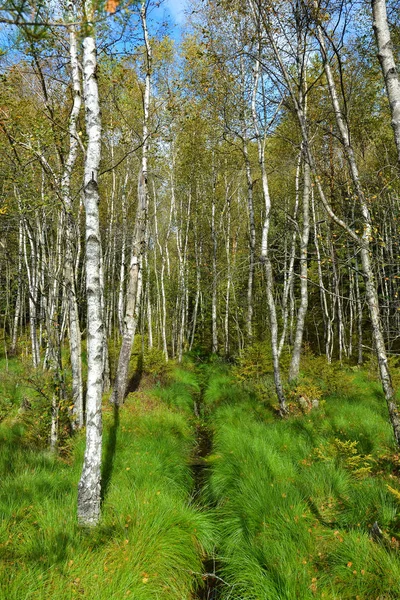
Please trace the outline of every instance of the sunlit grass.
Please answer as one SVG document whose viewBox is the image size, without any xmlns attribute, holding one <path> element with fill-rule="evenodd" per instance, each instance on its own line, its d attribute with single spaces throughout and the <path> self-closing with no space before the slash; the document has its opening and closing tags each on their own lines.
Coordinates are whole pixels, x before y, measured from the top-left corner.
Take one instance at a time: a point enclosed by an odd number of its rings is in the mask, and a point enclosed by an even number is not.
<svg viewBox="0 0 400 600">
<path fill-rule="evenodd" d="M 219 554 L 220 573 L 225 582 L 220 591 L 222 599 L 237 600 L 264 598 L 271 600 L 284 600 L 322 598 L 351 599 L 399 598 L 400 585 L 400 562 L 397 552 L 399 501 L 386 487 L 391 477 L 379 470 L 380 455 L 393 451 L 392 435 L 385 412 L 385 404 L 378 385 L 369 382 L 358 372 L 348 397 L 338 392 L 324 398 L 325 402 L 321 409 L 272 423 L 268 411 L 252 410 L 253 403 L 242 390 L 242 399 L 233 405 L 220 404 L 216 386 L 210 386 L 208 392 L 217 408 L 213 416 L 214 442 L 209 481 L 206 492 L 209 502 L 216 505 L 220 535 Z M 344 443 L 356 442 L 357 453 L 363 465 L 365 454 L 371 455 L 372 474 L 361 477 L 353 463 L 332 455 L 315 452 L 318 447 L 334 449 L 336 444 L 328 445 L 336 439 Z M 370 532 L 375 520 L 383 532 L 380 540 L 372 538 Z"/>
<path fill-rule="evenodd" d="M 321 408 L 280 421 L 273 410 L 274 399 L 264 398 L 268 385 L 236 380 L 234 370 L 216 359 L 195 366 L 187 359 L 182 366 L 171 365 L 164 377 L 166 384 L 130 395 L 119 413 L 104 407 L 103 508 L 101 523 L 95 531 L 83 531 L 76 523 L 76 498 L 84 445 L 83 436 L 78 436 L 62 460 L 35 448 L 29 435 L 30 422 L 16 416 L 22 398 L 15 397 L 14 411 L 0 426 L 0 600 L 87 598 L 91 599 L 189 600 L 202 582 L 203 560 L 208 553 L 217 557 L 218 575 L 226 582 L 217 590 L 221 600 L 370 599 L 398 599 L 400 586 L 399 533 L 400 489 L 394 469 L 394 446 L 380 387 L 361 371 L 347 372 L 344 389 L 336 382 L 318 380 L 323 393 Z M 196 443 L 196 422 L 193 418 L 194 404 L 200 400 L 202 428 L 205 421 L 214 439 L 208 458 L 203 490 L 193 498 L 193 475 L 189 465 Z M 375 521 L 383 532 L 379 539 L 370 536 Z M 305 375 L 312 383 L 316 375 Z M 350 451 L 356 447 L 356 460 Z"/>
<path fill-rule="evenodd" d="M 95 531 L 84 531 L 76 525 L 76 499 L 83 449 L 83 437 L 77 441 L 74 455 L 68 464 L 46 453 L 26 448 L 22 443 L 23 429 L 15 425 L 12 429 L 4 425 L 0 430 L 0 464 L 2 483 L 0 490 L 0 599 L 51 599 L 86 598 L 103 600 L 131 597 L 140 600 L 190 598 L 196 586 L 201 585 L 202 559 L 213 537 L 210 521 L 205 513 L 190 504 L 193 482 L 188 460 L 194 443 L 194 434 L 186 416 L 151 399 L 131 397 L 119 414 L 107 409 L 104 416 L 103 486 L 105 493 L 101 523 Z"/>
</svg>

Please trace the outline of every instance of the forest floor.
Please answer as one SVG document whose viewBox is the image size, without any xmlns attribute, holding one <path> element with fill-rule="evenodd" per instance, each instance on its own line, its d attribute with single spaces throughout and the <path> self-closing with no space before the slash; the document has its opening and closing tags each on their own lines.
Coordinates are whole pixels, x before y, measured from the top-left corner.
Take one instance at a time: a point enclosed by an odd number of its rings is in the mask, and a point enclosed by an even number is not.
<svg viewBox="0 0 400 600">
<path fill-rule="evenodd" d="M 219 600 L 398 599 L 400 595 L 400 458 L 394 450 L 383 397 L 374 375 L 365 370 L 326 365 L 320 358 L 306 357 L 305 370 L 296 386 L 286 388 L 292 415 L 283 421 L 277 415 L 270 373 L 250 355 L 234 367 L 216 359 L 185 358 L 183 365 L 171 365 L 159 375 L 154 366 L 136 382 L 121 411 L 114 411 L 104 397 L 103 500 L 101 524 L 92 532 L 77 527 L 76 499 L 84 446 L 84 433 L 68 439 L 61 410 L 59 456 L 54 456 L 46 449 L 49 413 L 46 398 L 48 382 L 36 380 L 19 360 L 0 361 L 0 600 L 88 598 L 94 600 L 133 598 L 137 600 Z"/>
</svg>

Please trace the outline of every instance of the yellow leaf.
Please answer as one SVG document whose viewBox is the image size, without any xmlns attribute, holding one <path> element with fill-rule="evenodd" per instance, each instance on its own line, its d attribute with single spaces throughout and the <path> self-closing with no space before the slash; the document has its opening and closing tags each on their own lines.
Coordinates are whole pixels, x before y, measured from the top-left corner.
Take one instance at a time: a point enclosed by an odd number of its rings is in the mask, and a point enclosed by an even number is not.
<svg viewBox="0 0 400 600">
<path fill-rule="evenodd" d="M 107 13 L 113 14 L 115 13 L 117 8 L 119 4 L 119 0 L 107 0 L 106 2 L 105 9 Z"/>
</svg>

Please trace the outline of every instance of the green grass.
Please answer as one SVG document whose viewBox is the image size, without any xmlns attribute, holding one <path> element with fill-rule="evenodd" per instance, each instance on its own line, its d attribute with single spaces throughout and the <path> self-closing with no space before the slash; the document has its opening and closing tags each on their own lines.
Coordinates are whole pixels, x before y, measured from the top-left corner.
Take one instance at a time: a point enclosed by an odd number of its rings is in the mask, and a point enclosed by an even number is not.
<svg viewBox="0 0 400 600">
<path fill-rule="evenodd" d="M 219 532 L 218 555 L 221 576 L 226 583 L 221 589 L 221 598 L 228 600 L 251 600 L 255 599 L 282 600 L 325 598 L 396 599 L 400 594 L 400 562 L 397 552 L 400 502 L 387 488 L 388 483 L 398 490 L 397 482 L 380 468 L 381 456 L 392 452 L 392 433 L 387 421 L 385 404 L 378 385 L 370 382 L 363 373 L 357 373 L 344 396 L 339 390 L 326 398 L 322 409 L 281 421 L 271 422 L 271 414 L 267 407 L 262 411 L 242 389 L 241 398 L 237 392 L 235 405 L 222 404 L 215 384 L 209 387 L 208 394 L 216 408 L 213 418 L 214 440 L 213 453 L 210 459 L 210 476 L 206 494 L 209 502 L 216 506 Z M 376 520 L 383 531 L 383 538 L 379 543 L 370 538 L 370 528 Z M 371 465 L 372 473 L 361 471 L 361 479 L 358 469 L 363 464 Z M 349 447 L 356 447 L 356 456 L 348 460 Z M 325 452 L 316 453 L 315 448 L 322 448 Z"/>
<path fill-rule="evenodd" d="M 167 386 L 157 385 L 153 390 L 153 394 L 157 397 L 164 403 L 170 407 L 174 406 L 185 412 L 189 415 L 193 415 L 194 406 L 194 402 L 200 391 L 198 382 L 194 374 L 181 368 L 174 368 L 169 376 L 169 382 Z"/>
<path fill-rule="evenodd" d="M 0 422 L 6 418 L 16 414 L 24 400 L 31 400 L 34 394 L 32 389 L 25 380 L 26 372 L 26 366 L 19 360 L 14 357 L 6 359 L 0 357 Z"/>
<path fill-rule="evenodd" d="M 0 425 L 0 600 L 71 599 L 190 600 L 202 581 L 203 561 L 208 555 L 217 558 L 218 574 L 225 582 L 219 589 L 219 600 L 229 600 L 398 599 L 400 587 L 400 486 L 394 473 L 400 472 L 400 459 L 396 459 L 385 403 L 379 385 L 361 371 L 348 371 L 338 380 L 339 368 L 323 366 L 319 358 L 308 357 L 299 384 L 302 390 L 322 389 L 321 408 L 303 414 L 299 411 L 285 421 L 277 420 L 274 395 L 268 396 L 270 376 L 257 367 L 257 376 L 246 378 L 251 363 L 232 368 L 217 359 L 196 365 L 187 358 L 181 366 L 170 364 L 164 372 L 155 353 L 152 367 L 159 383 L 152 390 L 132 393 L 120 413 L 104 408 L 103 481 L 104 498 L 101 523 L 93 532 L 80 529 L 76 521 L 76 499 L 84 446 L 83 434 L 63 449 L 63 460 L 35 447 L 33 433 L 42 429 L 34 424 L 39 411 L 31 409 L 32 419 L 18 413 L 22 397 L 23 368 L 16 361 L 9 365 L 9 380 L 3 378 L 1 392 L 13 396 L 12 409 Z M 194 402 L 201 400 L 201 428 L 206 422 L 214 437 L 202 493 L 193 494 L 193 474 L 189 465 L 196 445 L 196 421 L 193 417 Z M 376 520 L 383 532 L 382 540 L 371 539 L 370 530 Z"/>
<path fill-rule="evenodd" d="M 104 416 L 103 482 L 106 488 L 101 523 L 95 531 L 84 531 L 76 525 L 76 497 L 83 452 L 83 437 L 77 441 L 72 459 L 67 463 L 46 453 L 31 449 L 23 444 L 24 431 L 22 426 L 5 424 L 0 429 L 0 470 L 2 481 L 0 496 L 0 598 L 6 600 L 84 598 L 102 600 L 132 598 L 136 600 L 163 599 L 189 599 L 202 579 L 193 573 L 201 573 L 203 555 L 211 545 L 213 534 L 210 520 L 206 514 L 192 505 L 190 499 L 193 483 L 188 461 L 194 442 L 194 434 L 186 415 L 144 394 L 131 396 L 119 415 L 107 409 Z"/>
</svg>

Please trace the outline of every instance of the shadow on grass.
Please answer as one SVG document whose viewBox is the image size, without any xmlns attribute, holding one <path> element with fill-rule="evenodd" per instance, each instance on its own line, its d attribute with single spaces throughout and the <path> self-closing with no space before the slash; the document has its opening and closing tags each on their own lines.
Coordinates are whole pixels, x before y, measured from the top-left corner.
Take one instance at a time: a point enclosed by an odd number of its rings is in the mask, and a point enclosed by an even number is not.
<svg viewBox="0 0 400 600">
<path fill-rule="evenodd" d="M 68 557 L 72 551 L 71 549 L 74 540 L 73 535 L 65 532 L 57 532 L 51 535 L 49 532 L 44 535 L 38 535 L 34 541 L 30 553 L 25 557 L 29 562 L 35 565 L 40 563 L 49 568 L 55 564 L 63 563 Z"/>
<path fill-rule="evenodd" d="M 143 372 L 143 354 L 141 353 L 138 358 L 136 370 L 134 374 L 130 380 L 127 386 L 125 397 L 130 393 L 137 391 L 139 387 L 142 378 Z"/>
<path fill-rule="evenodd" d="M 119 408 L 115 403 L 113 406 L 113 423 L 110 428 L 106 446 L 105 447 L 104 462 L 103 460 L 101 479 L 102 483 L 101 490 L 101 501 L 104 502 L 110 483 L 113 471 L 117 439 L 117 434 L 119 426 Z"/>
</svg>

